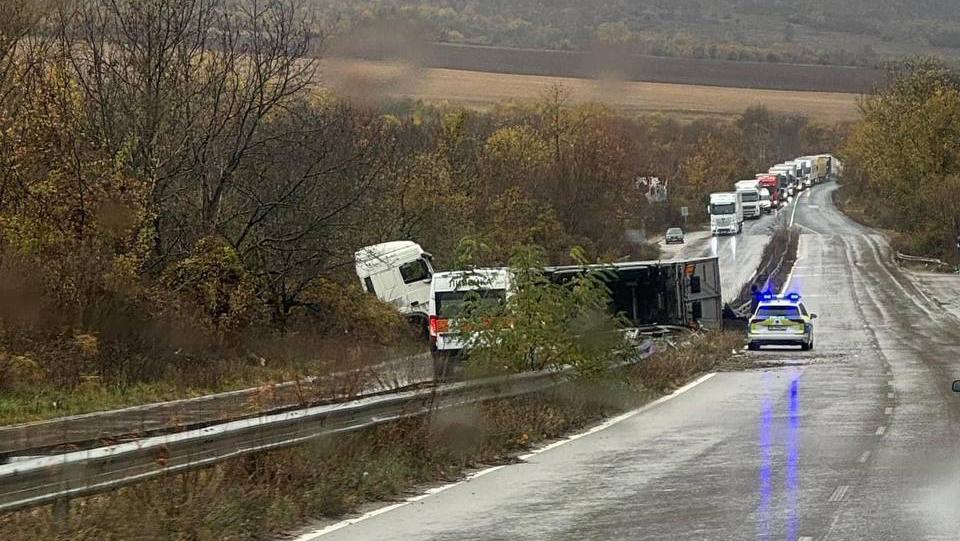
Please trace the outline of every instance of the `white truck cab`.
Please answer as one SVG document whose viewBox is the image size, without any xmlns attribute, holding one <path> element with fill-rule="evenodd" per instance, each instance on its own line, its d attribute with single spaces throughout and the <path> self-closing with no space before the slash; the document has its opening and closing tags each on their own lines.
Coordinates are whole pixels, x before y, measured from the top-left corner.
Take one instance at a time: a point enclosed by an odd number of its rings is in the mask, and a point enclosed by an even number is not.
<svg viewBox="0 0 960 541">
<path fill-rule="evenodd" d="M 394 241 L 365 247 L 355 253 L 356 272 L 367 292 L 374 294 L 383 301 L 394 305 L 405 316 L 425 331 L 427 327 L 431 282 L 434 271 L 431 260 L 432 256 L 413 241 Z"/>
<path fill-rule="evenodd" d="M 742 229 L 743 219 L 744 214 L 741 196 L 735 192 L 710 193 L 710 202 L 708 209 L 710 216 L 711 234 L 715 236 L 722 234 L 730 234 L 735 235 L 740 233 Z"/>
<path fill-rule="evenodd" d="M 816 157 L 812 156 L 799 157 L 796 161 L 800 164 L 800 173 L 803 185 L 807 188 L 812 187 L 815 183 L 814 168 Z"/>
<path fill-rule="evenodd" d="M 757 179 L 739 181 L 735 183 L 735 190 L 741 199 L 744 218 L 757 219 L 761 217 L 763 212 L 761 192 L 758 180 Z M 769 204 L 769 193 L 767 203 Z"/>
<path fill-rule="evenodd" d="M 802 170 L 802 164 L 798 161 L 789 161 L 782 164 L 789 168 L 794 178 L 795 186 L 797 191 L 804 191 L 807 186 L 803 179 Z"/>
<path fill-rule="evenodd" d="M 797 183 L 793 167 L 783 164 L 779 164 L 769 169 L 768 174 L 783 175 L 786 177 L 785 196 L 791 197 L 797 195 Z"/>
</svg>

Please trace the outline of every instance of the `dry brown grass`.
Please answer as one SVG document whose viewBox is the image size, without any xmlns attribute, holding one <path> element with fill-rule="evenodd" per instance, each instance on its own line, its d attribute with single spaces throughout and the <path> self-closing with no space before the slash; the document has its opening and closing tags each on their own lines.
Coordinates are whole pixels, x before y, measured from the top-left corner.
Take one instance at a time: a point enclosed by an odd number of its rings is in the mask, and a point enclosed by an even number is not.
<svg viewBox="0 0 960 541">
<path fill-rule="evenodd" d="M 689 85 L 597 80 L 560 77 L 517 75 L 446 69 L 418 68 L 400 63 L 331 59 L 324 61 L 321 76 L 323 83 L 342 93 L 367 99 L 384 98 L 413 98 L 436 104 L 449 103 L 483 109 L 502 102 L 534 100 L 542 96 L 554 85 L 560 84 L 569 91 L 572 100 L 579 102 L 601 102 L 621 111 L 632 114 L 658 112 L 688 117 L 721 116 L 735 116 L 751 105 L 764 105 L 773 112 L 802 114 L 825 123 L 858 119 L 857 95 L 844 93 L 762 90 Z"/>
<path fill-rule="evenodd" d="M 667 393 L 691 380 L 698 375 L 716 368 L 733 354 L 734 350 L 742 348 L 744 341 L 744 334 L 735 332 L 720 332 L 703 336 L 695 335 L 686 343 L 663 347 L 652 357 L 634 369 L 633 377 L 645 387 L 663 393 Z"/>
</svg>

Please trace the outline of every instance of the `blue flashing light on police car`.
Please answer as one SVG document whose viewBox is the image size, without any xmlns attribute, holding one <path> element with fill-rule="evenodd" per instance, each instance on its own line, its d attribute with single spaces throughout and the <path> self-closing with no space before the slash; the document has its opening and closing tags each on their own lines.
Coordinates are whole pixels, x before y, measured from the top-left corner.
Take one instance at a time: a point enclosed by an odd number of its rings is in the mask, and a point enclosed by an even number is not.
<svg viewBox="0 0 960 541">
<path fill-rule="evenodd" d="M 748 339 L 748 349 L 757 350 L 762 346 L 774 346 L 787 345 L 800 346 L 802 350 L 811 350 L 814 344 L 813 321 L 818 316 L 809 312 L 802 301 L 799 293 L 794 292 L 778 295 L 768 291 L 756 294 L 759 301 L 749 322 Z"/>
</svg>

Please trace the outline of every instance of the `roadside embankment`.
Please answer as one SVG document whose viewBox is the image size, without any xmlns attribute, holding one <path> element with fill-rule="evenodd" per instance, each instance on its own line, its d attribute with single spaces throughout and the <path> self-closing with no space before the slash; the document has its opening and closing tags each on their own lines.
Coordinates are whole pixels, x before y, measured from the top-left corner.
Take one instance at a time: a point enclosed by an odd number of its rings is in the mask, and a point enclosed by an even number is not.
<svg viewBox="0 0 960 541">
<path fill-rule="evenodd" d="M 232 460 L 211 468 L 144 483 L 107 494 L 72 501 L 66 517 L 49 506 L 0 516 L 0 537 L 12 541 L 42 538 L 85 539 L 135 538 L 166 539 L 260 539 L 307 522 L 340 517 L 376 502 L 396 500 L 421 485 L 452 481 L 478 466 L 513 462 L 522 451 L 579 430 L 603 418 L 646 403 L 720 364 L 742 340 L 733 333 L 685 335 L 660 344 L 658 353 L 641 364 L 599 380 L 574 381 L 539 394 L 439 412 L 430 417 L 400 421 L 342 437 L 323 439 L 309 445 Z"/>
</svg>

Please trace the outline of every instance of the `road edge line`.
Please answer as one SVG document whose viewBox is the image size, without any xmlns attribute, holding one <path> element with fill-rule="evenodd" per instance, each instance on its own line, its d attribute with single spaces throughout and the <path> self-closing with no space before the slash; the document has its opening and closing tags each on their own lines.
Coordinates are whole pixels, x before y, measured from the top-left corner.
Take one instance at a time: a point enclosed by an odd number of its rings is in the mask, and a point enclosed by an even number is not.
<svg viewBox="0 0 960 541">
<path fill-rule="evenodd" d="M 428 489 L 422 494 L 416 495 L 399 502 L 367 512 L 357 517 L 349 518 L 322 528 L 293 537 L 291 541 L 311 541 L 349 526 L 406 506 L 506 467 L 509 465 L 498 465 L 474 472 L 457 481 Z M 524 455 L 519 456 L 519 460 L 526 460 L 542 453 L 604 430 L 621 422 L 657 407 L 689 391 L 717 375 L 716 371 L 706 374 L 666 395 L 640 407 L 607 420 L 602 423 L 584 431 L 536 449 Z"/>
</svg>

